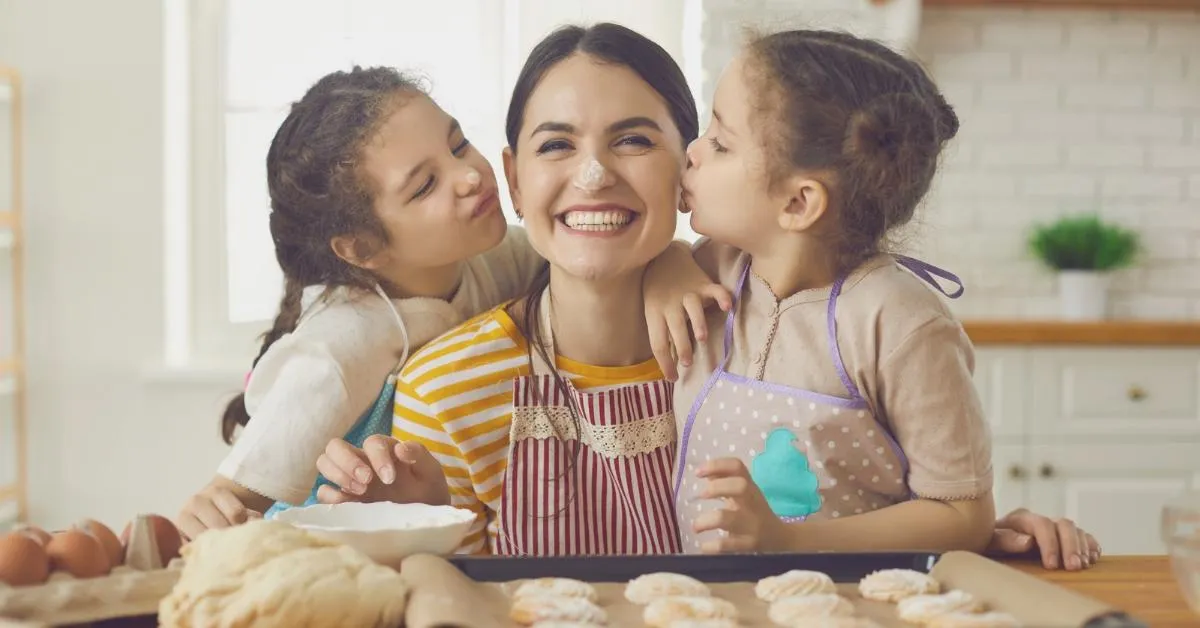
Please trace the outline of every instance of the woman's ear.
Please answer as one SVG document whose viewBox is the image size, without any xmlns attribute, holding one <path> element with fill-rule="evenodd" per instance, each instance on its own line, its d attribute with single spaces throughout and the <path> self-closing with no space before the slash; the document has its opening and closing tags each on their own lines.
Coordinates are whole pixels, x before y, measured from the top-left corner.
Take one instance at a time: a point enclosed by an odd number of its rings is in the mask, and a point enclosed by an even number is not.
<svg viewBox="0 0 1200 628">
<path fill-rule="evenodd" d="M 383 255 L 376 254 L 376 247 L 362 238 L 349 235 L 341 235 L 331 239 L 330 246 L 337 257 L 356 267 L 374 271 L 382 267 L 386 261 Z"/>
<path fill-rule="evenodd" d="M 523 218 L 520 199 L 520 193 L 517 180 L 516 163 L 516 159 L 514 151 L 509 147 L 503 148 L 502 159 L 502 164 L 512 205 L 519 218 Z"/>
<path fill-rule="evenodd" d="M 785 188 L 789 195 L 786 204 L 780 212 L 778 218 L 780 227 L 788 231 L 799 232 L 808 230 L 822 218 L 828 209 L 829 201 L 828 190 L 822 182 L 809 178 L 796 177 L 787 182 Z"/>
</svg>

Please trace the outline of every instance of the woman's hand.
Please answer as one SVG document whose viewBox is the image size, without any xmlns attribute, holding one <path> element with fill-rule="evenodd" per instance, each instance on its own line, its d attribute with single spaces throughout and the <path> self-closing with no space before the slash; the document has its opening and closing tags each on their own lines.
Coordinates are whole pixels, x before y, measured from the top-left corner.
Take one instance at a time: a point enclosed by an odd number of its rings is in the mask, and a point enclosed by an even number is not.
<svg viewBox="0 0 1200 628">
<path fill-rule="evenodd" d="M 318 500 L 323 503 L 391 501 L 397 503 L 424 503 L 434 505 L 449 505 L 450 501 L 448 485 L 441 466 L 425 447 L 417 443 L 400 441 L 387 436 L 374 435 L 366 439 L 361 450 L 340 439 L 332 440 L 317 461 L 318 471 L 334 485 L 322 485 L 318 490 Z"/>
<path fill-rule="evenodd" d="M 216 478 L 203 489 L 189 498 L 176 519 L 175 524 L 186 539 L 193 540 L 206 530 L 225 528 L 239 525 L 248 521 L 262 518 L 262 513 L 247 506 L 246 501 L 270 502 L 261 496 L 253 495 L 254 499 L 248 499 L 237 493 L 249 491 L 223 478 Z"/>
<path fill-rule="evenodd" d="M 643 293 L 649 336 L 653 353 L 668 382 L 678 379 L 675 357 L 685 367 L 690 366 L 693 358 L 692 333 L 698 343 L 707 340 L 706 306 L 714 303 L 727 312 L 732 305 L 732 296 L 723 286 L 715 282 L 696 264 L 686 244 L 674 241 L 661 255 L 650 263 L 643 278 Z"/>
<path fill-rule="evenodd" d="M 1046 569 L 1057 569 L 1061 565 L 1070 571 L 1085 569 L 1095 564 L 1100 559 L 1101 549 L 1094 537 L 1080 528 L 1070 519 L 1052 519 L 1020 507 L 997 520 L 988 552 L 994 554 L 1023 554 L 1037 549 Z"/>
<path fill-rule="evenodd" d="M 698 470 L 698 477 L 707 482 L 701 495 L 702 499 L 724 499 L 725 505 L 720 509 L 702 514 L 694 523 L 694 532 L 698 534 L 717 529 L 722 533 L 716 538 L 701 544 L 702 553 L 717 553 L 771 551 L 783 548 L 787 525 L 774 514 L 760 490 L 752 479 L 744 463 L 738 458 L 722 458 L 708 462 Z"/>
</svg>

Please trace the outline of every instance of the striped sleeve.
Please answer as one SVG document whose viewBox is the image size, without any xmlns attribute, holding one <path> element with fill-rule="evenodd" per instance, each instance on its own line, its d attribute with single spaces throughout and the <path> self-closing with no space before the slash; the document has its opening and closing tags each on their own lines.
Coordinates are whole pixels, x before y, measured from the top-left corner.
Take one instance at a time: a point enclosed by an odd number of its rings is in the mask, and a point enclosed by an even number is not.
<svg viewBox="0 0 1200 628">
<path fill-rule="evenodd" d="M 459 446 L 446 431 L 435 409 L 407 382 L 402 378 L 397 382 L 392 433 L 395 439 L 422 444 L 441 464 L 447 480 L 453 506 L 470 510 L 476 514 L 476 518 L 463 542 L 458 549 L 459 553 L 486 553 L 488 548 L 486 533 L 488 518 L 486 506 L 476 495 L 467 458 Z"/>
</svg>

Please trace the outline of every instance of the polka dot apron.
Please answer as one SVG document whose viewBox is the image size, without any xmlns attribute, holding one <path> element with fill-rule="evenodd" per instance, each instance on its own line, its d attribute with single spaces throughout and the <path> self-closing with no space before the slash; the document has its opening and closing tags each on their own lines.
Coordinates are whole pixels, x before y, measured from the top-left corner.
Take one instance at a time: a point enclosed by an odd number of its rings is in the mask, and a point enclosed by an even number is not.
<svg viewBox="0 0 1200 628">
<path fill-rule="evenodd" d="M 701 499 L 704 482 L 696 478 L 696 471 L 708 460 L 734 456 L 746 462 L 752 478 L 777 516 L 786 521 L 850 516 L 891 505 L 912 497 L 906 482 L 908 459 L 884 424 L 877 418 L 846 371 L 837 343 L 836 306 L 846 277 L 838 278 L 832 286 L 826 315 L 830 357 L 847 394 L 836 396 L 759 381 L 727 371 L 736 312 L 750 267 L 747 260 L 736 285 L 734 305 L 725 320 L 724 357 L 699 394 L 684 423 L 675 474 L 676 508 L 684 552 L 696 552 L 712 532 L 697 536 L 692 529 L 698 516 L 721 507 L 720 501 Z M 962 281 L 949 272 L 908 257 L 896 256 L 896 261 L 952 299 L 963 293 Z M 959 285 L 954 294 L 946 293 L 934 278 L 934 274 Z"/>
</svg>

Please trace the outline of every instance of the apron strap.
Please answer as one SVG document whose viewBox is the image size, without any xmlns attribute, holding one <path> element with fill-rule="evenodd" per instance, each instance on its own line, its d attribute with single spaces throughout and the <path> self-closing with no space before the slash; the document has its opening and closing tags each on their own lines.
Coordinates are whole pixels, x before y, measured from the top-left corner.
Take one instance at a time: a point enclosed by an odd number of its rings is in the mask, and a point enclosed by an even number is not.
<svg viewBox="0 0 1200 628">
<path fill-rule="evenodd" d="M 957 299 L 964 293 L 965 287 L 960 278 L 955 274 L 923 261 L 903 255 L 893 255 L 897 262 L 947 297 L 953 299 Z M 958 285 L 958 289 L 952 293 L 946 291 L 935 278 L 936 276 Z"/>
<path fill-rule="evenodd" d="M 726 317 L 724 328 L 724 334 L 723 343 L 724 351 L 722 361 L 722 369 L 726 365 L 729 359 L 732 345 L 732 338 L 735 319 L 735 314 L 740 301 L 743 289 L 751 268 L 751 258 L 747 255 L 746 260 L 744 264 L 732 296 L 733 297 L 731 307 Z"/>
<path fill-rule="evenodd" d="M 854 382 L 849 376 L 841 356 L 837 333 L 836 310 L 837 300 L 841 293 L 846 276 L 842 275 L 836 279 L 831 289 L 827 309 L 827 334 L 830 356 L 840 379 L 849 395 L 852 399 L 865 402 L 859 390 Z"/>
</svg>

